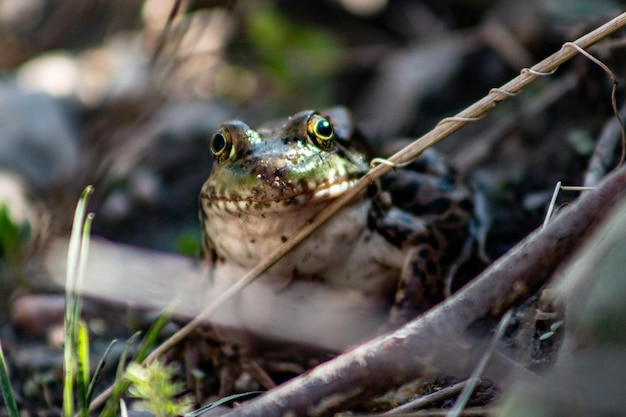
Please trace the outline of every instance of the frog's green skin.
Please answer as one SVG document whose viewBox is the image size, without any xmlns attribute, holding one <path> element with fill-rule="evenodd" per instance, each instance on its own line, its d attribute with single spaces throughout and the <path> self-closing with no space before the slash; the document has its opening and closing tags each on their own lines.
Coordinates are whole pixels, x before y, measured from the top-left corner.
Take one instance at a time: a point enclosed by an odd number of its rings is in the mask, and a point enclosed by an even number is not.
<svg viewBox="0 0 626 417">
<path fill-rule="evenodd" d="M 200 193 L 200 214 L 204 236 L 204 249 L 207 258 L 216 262 L 229 262 L 251 269 L 364 174 L 368 167 L 364 156 L 356 149 L 350 116 L 345 109 L 335 108 L 323 114 L 313 111 L 299 112 L 281 124 L 256 130 L 239 121 L 226 121 L 212 138 L 211 151 L 215 159 L 211 173 Z M 354 200 L 270 269 L 272 276 L 315 280 L 331 285 L 356 289 L 367 295 L 381 295 L 394 302 L 394 314 L 407 316 L 408 312 L 422 311 L 442 299 L 445 265 L 465 240 L 471 215 L 471 198 L 466 189 L 458 184 L 448 168 L 437 156 L 430 152 L 414 163 L 414 169 L 404 169 L 383 179 L 381 183 L 387 192 L 380 193 L 376 184 Z"/>
</svg>

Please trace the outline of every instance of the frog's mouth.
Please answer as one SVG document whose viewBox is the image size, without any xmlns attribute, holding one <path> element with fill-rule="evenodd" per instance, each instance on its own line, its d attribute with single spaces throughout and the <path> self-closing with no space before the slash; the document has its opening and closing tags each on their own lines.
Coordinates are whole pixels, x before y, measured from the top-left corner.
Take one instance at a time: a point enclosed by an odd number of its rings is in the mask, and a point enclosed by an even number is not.
<svg viewBox="0 0 626 417">
<path fill-rule="evenodd" d="M 313 184 L 308 182 L 302 182 L 295 184 L 282 184 L 277 182 L 269 187 L 254 187 L 243 195 L 235 193 L 229 194 L 220 194 L 210 189 L 201 195 L 208 206 L 216 210 L 234 213 L 245 211 L 252 211 L 277 212 L 331 201 L 342 195 L 357 182 L 358 178 L 348 177 L 332 183 Z"/>
</svg>

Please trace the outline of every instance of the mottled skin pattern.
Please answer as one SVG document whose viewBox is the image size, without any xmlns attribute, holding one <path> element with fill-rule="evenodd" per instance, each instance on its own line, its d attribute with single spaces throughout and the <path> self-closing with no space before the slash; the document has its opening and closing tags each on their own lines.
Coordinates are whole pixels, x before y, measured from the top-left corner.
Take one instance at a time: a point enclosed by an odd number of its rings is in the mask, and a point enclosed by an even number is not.
<svg viewBox="0 0 626 417">
<path fill-rule="evenodd" d="M 270 274 L 278 277 L 316 280 L 333 286 L 353 288 L 368 294 L 377 294 L 388 298 L 392 307 L 391 322 L 399 324 L 443 299 L 443 283 L 449 267 L 468 238 L 472 209 L 471 195 L 434 151 L 427 151 L 414 163 L 384 177 L 346 207 L 270 269 Z M 200 193 L 200 216 L 203 227 L 205 256 L 209 263 L 230 262 L 250 269 L 342 193 L 368 169 L 365 158 L 358 148 L 357 136 L 347 110 L 336 108 L 323 113 L 304 111 L 270 127 L 256 130 L 239 121 L 226 121 L 212 138 L 211 151 L 215 160 L 211 173 Z"/>
</svg>

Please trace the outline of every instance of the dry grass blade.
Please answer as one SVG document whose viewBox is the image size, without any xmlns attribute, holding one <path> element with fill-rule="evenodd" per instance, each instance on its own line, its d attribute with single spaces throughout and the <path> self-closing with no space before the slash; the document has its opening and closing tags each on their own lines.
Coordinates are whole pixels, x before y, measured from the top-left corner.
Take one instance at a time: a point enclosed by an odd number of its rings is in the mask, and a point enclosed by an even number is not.
<svg viewBox="0 0 626 417">
<path fill-rule="evenodd" d="M 153 66 L 159 58 L 164 48 L 167 39 L 174 21 L 180 10 L 182 6 L 182 0 L 175 0 L 174 4 L 173 4 L 165 26 L 161 32 L 157 44 L 156 48 L 151 59 L 150 65 Z"/>
</svg>

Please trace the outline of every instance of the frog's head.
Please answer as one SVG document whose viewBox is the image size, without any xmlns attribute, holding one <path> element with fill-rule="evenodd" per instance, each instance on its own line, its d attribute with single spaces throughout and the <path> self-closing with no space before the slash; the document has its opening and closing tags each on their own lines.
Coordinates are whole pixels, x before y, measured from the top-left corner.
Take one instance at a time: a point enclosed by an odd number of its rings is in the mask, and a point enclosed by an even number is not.
<svg viewBox="0 0 626 417">
<path fill-rule="evenodd" d="M 353 131 L 349 115 L 345 109 L 335 108 L 324 114 L 314 111 L 305 111 L 295 114 L 284 122 L 256 130 L 241 121 L 224 122 L 211 139 L 210 148 L 214 161 L 211 173 L 202 190 L 201 198 L 207 207 L 231 212 L 254 211 L 277 211 L 314 202 L 322 202 L 338 197 L 368 169 L 361 153 L 353 149 L 349 141 Z"/>
</svg>

